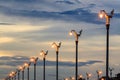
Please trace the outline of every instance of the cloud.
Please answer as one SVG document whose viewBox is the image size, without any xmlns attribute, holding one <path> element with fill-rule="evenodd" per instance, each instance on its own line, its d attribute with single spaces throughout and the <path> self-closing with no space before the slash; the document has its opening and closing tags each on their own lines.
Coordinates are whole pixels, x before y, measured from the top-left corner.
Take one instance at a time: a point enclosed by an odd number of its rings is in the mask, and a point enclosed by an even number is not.
<svg viewBox="0 0 120 80">
<path fill-rule="evenodd" d="M 30 10 L 20 10 L 12 9 L 8 7 L 0 6 L 0 8 L 1 12 L 2 12 L 7 15 L 16 16 L 26 17 L 35 18 L 47 19 L 52 20 L 57 20 L 72 21 L 80 21 L 90 23 L 97 24 L 99 24 L 103 23 L 97 20 L 98 18 L 97 19 L 97 14 L 95 13 L 91 13 L 90 10 L 86 10 L 83 8 L 79 8 L 72 10 L 61 12 L 50 12 L 44 11 Z M 89 20 L 90 19 L 92 20 Z"/>
<path fill-rule="evenodd" d="M 25 8 L 21 9 L 13 8 L 14 7 L 2 6 L 1 4 L 0 9 L 1 13 L 5 14 L 9 16 L 22 17 L 29 18 L 33 20 L 36 18 L 39 20 L 43 20 L 41 19 L 48 20 L 59 20 L 66 21 L 77 22 L 75 21 L 80 22 L 80 21 L 94 24 L 102 24 L 105 22 L 98 20 L 98 15 L 97 13 L 93 13 L 91 9 L 90 11 L 90 8 L 93 8 L 97 6 L 96 4 L 91 4 L 93 3 L 90 4 L 86 7 L 81 8 L 77 8 L 61 11 L 50 11 L 35 9 L 25 9 L 27 8 L 23 9 Z M 114 18 L 119 18 L 120 14 L 119 13 L 115 13 Z M 67 1 L 61 1 L 64 2 L 69 2 Z M 62 2 L 60 1 L 55 1 L 58 2 Z M 43 1 L 46 2 L 47 4 L 47 1 Z M 52 5 L 55 6 L 55 5 L 56 4 Z M 25 0 L 28 1 L 30 0 Z M 48 2 L 49 4 L 49 1 Z M 90 19 L 92 20 L 89 20 Z"/>
<path fill-rule="evenodd" d="M 16 66 L 20 65 L 29 60 L 29 58 L 24 56 L 10 56 L 12 57 L 7 56 L 4 56 L 0 57 L 0 65 L 12 66 Z"/>
<path fill-rule="evenodd" d="M 92 65 L 96 63 L 102 63 L 104 61 L 100 61 L 94 60 L 96 61 L 90 60 L 92 61 L 80 62 L 78 64 L 79 67 L 82 66 Z M 60 60 L 59 65 L 60 66 L 67 66 L 71 67 L 75 66 L 75 63 L 73 62 L 61 62 Z M 54 61 L 48 61 L 45 63 L 49 66 L 52 66 L 56 64 L 56 62 Z"/>
<path fill-rule="evenodd" d="M 35 1 L 31 0 L 5 0 L 8 2 L 23 2 L 21 3 L 28 2 L 32 2 L 43 1 L 41 0 L 33 0 Z M 2 2 L 6 2 L 4 0 L 0 0 Z"/>
<path fill-rule="evenodd" d="M 64 0 L 65 1 L 56 1 L 56 3 L 60 3 L 71 4 L 75 4 L 73 2 Z"/>
<path fill-rule="evenodd" d="M 9 33 L 23 32 L 28 32 L 40 30 L 38 31 L 43 30 L 49 27 L 47 26 L 35 26 L 23 24 L 24 25 L 20 24 L 22 25 L 3 25 L 5 26 L 0 25 L 0 29 L 2 33 L 3 33 L 3 32 L 8 34 Z"/>
<path fill-rule="evenodd" d="M 80 3 L 81 3 L 80 0 L 75 0 L 75 2 Z"/>
<path fill-rule="evenodd" d="M 115 17 L 116 18 L 120 18 L 120 13 L 114 13 L 113 18 Z"/>
<path fill-rule="evenodd" d="M 0 23 L 0 25 L 12 25 L 14 24 L 8 23 Z"/>
<path fill-rule="evenodd" d="M 7 43 L 14 42 L 15 39 L 14 38 L 6 37 L 1 37 L 0 39 L 0 43 Z"/>
<path fill-rule="evenodd" d="M 29 62 L 29 57 L 21 56 L 10 56 L 12 57 L 8 56 L 4 56 L 0 57 L 0 65 L 14 66 L 22 65 L 24 62 Z M 91 65 L 97 63 L 102 63 L 103 61 L 94 60 L 90 60 L 90 61 L 83 62 L 79 62 L 78 65 L 79 66 L 86 66 Z M 59 66 L 67 66 L 72 67 L 76 64 L 73 62 L 71 62 L 59 61 Z M 56 64 L 56 62 L 55 61 L 51 61 L 47 60 L 46 63 L 47 66 L 55 66 Z M 42 66 L 43 64 L 41 60 L 37 62 L 37 64 L 38 66 Z"/>
</svg>

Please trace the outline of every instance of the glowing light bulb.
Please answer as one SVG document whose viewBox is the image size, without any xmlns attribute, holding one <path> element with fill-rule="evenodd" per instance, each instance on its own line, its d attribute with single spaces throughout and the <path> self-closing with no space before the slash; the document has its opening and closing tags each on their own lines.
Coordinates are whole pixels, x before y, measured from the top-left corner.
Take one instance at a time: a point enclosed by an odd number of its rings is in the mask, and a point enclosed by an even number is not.
<svg viewBox="0 0 120 80">
<path fill-rule="evenodd" d="M 101 18 L 105 17 L 104 16 L 104 15 L 101 11 L 99 14 L 100 19 Z"/>
<path fill-rule="evenodd" d="M 69 35 L 73 35 L 72 32 L 69 32 Z"/>
<path fill-rule="evenodd" d="M 55 48 L 55 44 L 54 45 L 53 43 L 52 48 Z"/>
</svg>

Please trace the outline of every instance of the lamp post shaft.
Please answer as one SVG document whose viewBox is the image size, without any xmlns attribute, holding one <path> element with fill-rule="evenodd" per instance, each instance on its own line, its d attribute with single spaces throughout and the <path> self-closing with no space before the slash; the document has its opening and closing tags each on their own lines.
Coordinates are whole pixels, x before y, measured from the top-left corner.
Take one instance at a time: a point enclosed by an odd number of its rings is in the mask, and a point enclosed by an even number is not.
<svg viewBox="0 0 120 80">
<path fill-rule="evenodd" d="M 110 72 L 110 76 L 112 79 L 112 69 Z"/>
<path fill-rule="evenodd" d="M 76 43 L 76 63 L 75 72 L 76 70 L 75 75 L 75 80 L 79 80 L 77 79 L 78 77 L 77 78 L 78 74 L 78 41 L 74 42 Z"/>
<path fill-rule="evenodd" d="M 15 73 L 14 80 L 16 80 L 16 75 Z"/>
<path fill-rule="evenodd" d="M 89 77 L 87 77 L 87 80 L 89 80 Z"/>
<path fill-rule="evenodd" d="M 109 28 L 110 24 L 106 24 L 107 35 L 106 36 L 106 80 L 110 79 L 109 78 L 108 73 L 109 75 Z"/>
<path fill-rule="evenodd" d="M 98 75 L 98 80 L 99 80 L 99 73 Z"/>
<path fill-rule="evenodd" d="M 24 69 L 22 72 L 22 80 L 24 80 Z"/>
<path fill-rule="evenodd" d="M 58 51 L 56 51 L 56 80 L 58 80 Z"/>
<path fill-rule="evenodd" d="M 19 70 L 18 73 L 18 80 L 20 80 L 19 74 L 20 76 Z"/>
<path fill-rule="evenodd" d="M 44 63 L 43 68 L 43 80 L 45 80 L 45 56 L 43 59 L 43 65 Z"/>
<path fill-rule="evenodd" d="M 27 73 L 28 80 L 29 80 L 29 67 L 28 66 L 27 71 L 28 75 Z"/>
<path fill-rule="evenodd" d="M 36 63 L 34 63 L 34 80 L 36 80 Z"/>
</svg>

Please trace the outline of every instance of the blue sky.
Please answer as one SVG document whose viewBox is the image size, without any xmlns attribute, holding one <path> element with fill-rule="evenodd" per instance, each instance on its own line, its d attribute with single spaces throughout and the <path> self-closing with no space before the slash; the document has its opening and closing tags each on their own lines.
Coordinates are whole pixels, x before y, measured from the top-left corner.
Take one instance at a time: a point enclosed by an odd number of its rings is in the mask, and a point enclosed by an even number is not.
<svg viewBox="0 0 120 80">
<path fill-rule="evenodd" d="M 54 70 L 55 58 L 55 50 L 51 48 L 52 41 L 53 42 L 62 42 L 62 45 L 60 49 L 59 59 L 61 62 L 61 67 L 64 66 L 73 67 L 74 63 L 75 54 L 75 48 L 74 37 L 69 36 L 68 33 L 73 29 L 74 29 L 79 32 L 79 30 L 83 29 L 83 33 L 79 39 L 79 60 L 80 66 L 78 67 L 82 68 L 82 73 L 86 73 L 85 72 L 87 66 L 88 70 L 90 66 L 92 69 L 93 73 L 96 71 L 98 66 L 100 66 L 99 69 L 105 70 L 105 53 L 106 47 L 105 49 L 106 40 L 105 19 L 102 20 L 98 18 L 98 12 L 103 9 L 107 12 L 109 12 L 113 9 L 115 9 L 115 13 L 113 18 L 111 19 L 110 34 L 110 65 L 111 67 L 115 67 L 116 69 L 114 73 L 118 71 L 119 69 L 120 64 L 119 59 L 120 53 L 119 55 L 120 47 L 120 30 L 119 24 L 120 20 L 120 8 L 119 10 L 120 1 L 118 0 L 89 0 L 91 1 L 83 0 L 84 1 L 76 0 L 0 0 L 0 63 L 1 69 L 0 74 L 4 74 L 7 75 L 9 70 L 3 71 L 4 66 L 5 68 L 9 67 L 11 69 L 9 71 L 13 69 L 12 67 L 17 68 L 17 65 L 21 65 L 24 61 L 29 61 L 30 56 L 36 56 L 41 58 L 39 54 L 42 49 L 44 50 L 48 50 L 49 52 L 47 56 L 48 63 L 48 67 L 50 62 L 53 67 Z M 97 66 L 94 70 L 92 67 L 94 67 Z M 74 74 L 74 73 L 70 75 L 67 76 L 75 75 Z M 4 76 L 0 76 L 1 79 Z M 19 58 L 20 56 L 20 59 L 16 59 Z M 12 63 L 15 62 L 14 64 Z"/>
</svg>

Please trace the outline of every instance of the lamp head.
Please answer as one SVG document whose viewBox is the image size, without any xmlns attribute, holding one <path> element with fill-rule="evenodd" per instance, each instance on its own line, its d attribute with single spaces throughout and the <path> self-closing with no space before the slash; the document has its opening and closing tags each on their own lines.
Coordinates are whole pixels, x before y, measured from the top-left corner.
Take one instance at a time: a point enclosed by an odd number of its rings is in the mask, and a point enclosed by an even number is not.
<svg viewBox="0 0 120 80">
<path fill-rule="evenodd" d="M 102 71 L 100 70 L 98 70 L 96 71 L 98 75 L 101 75 L 102 73 Z"/>
<path fill-rule="evenodd" d="M 24 66 L 28 68 L 29 66 L 29 64 L 28 63 L 24 63 Z"/>
<path fill-rule="evenodd" d="M 73 35 L 72 32 L 69 32 L 69 35 L 72 36 Z"/>
<path fill-rule="evenodd" d="M 44 57 L 45 59 L 45 57 L 48 53 L 48 49 L 45 53 L 43 50 L 41 50 L 40 55 Z"/>
<path fill-rule="evenodd" d="M 70 80 L 67 78 L 63 79 L 66 80 Z"/>
<path fill-rule="evenodd" d="M 30 60 L 30 62 L 35 62 L 35 57 L 31 57 Z"/>
<path fill-rule="evenodd" d="M 103 78 L 101 78 L 101 80 L 106 80 Z"/>
<path fill-rule="evenodd" d="M 47 50 L 45 55 L 47 55 L 48 54 L 48 50 Z"/>
<path fill-rule="evenodd" d="M 13 71 L 11 73 L 14 75 L 17 73 Z"/>
<path fill-rule="evenodd" d="M 71 30 L 69 33 L 70 36 L 74 35 L 74 33 L 77 34 L 75 30 Z"/>
<path fill-rule="evenodd" d="M 109 66 L 109 71 L 113 71 L 114 69 L 115 68 L 110 68 Z"/>
<path fill-rule="evenodd" d="M 81 73 L 79 76 L 79 78 L 82 78 L 83 77 Z"/>
<path fill-rule="evenodd" d="M 61 42 L 58 43 L 60 44 L 56 44 L 54 41 L 52 44 L 52 48 L 55 48 L 56 50 L 56 52 L 58 52 L 61 45 Z"/>
<path fill-rule="evenodd" d="M 61 43 L 60 41 L 58 46 L 60 49 Z"/>
<path fill-rule="evenodd" d="M 79 32 L 78 34 L 75 30 L 70 30 L 72 31 L 68 34 L 73 35 L 74 35 L 75 39 L 75 41 L 78 41 L 79 36 L 82 34 L 82 28 Z"/>
<path fill-rule="evenodd" d="M 19 66 L 19 70 L 22 71 L 24 70 L 24 67 L 23 66 Z"/>
<path fill-rule="evenodd" d="M 41 50 L 40 55 L 43 56 L 44 56 L 44 52 L 45 51 Z"/>
<path fill-rule="evenodd" d="M 100 18 L 104 18 L 105 17 L 107 19 L 112 18 L 114 14 L 114 9 L 113 9 L 110 14 L 108 14 L 104 11 L 106 10 L 102 10 L 99 12 L 99 16 Z"/>
<path fill-rule="evenodd" d="M 56 47 L 56 43 L 54 41 L 52 44 L 52 48 L 55 48 Z"/>
<path fill-rule="evenodd" d="M 114 9 L 112 10 L 110 16 L 111 14 L 111 19 L 114 14 Z"/>
<path fill-rule="evenodd" d="M 101 10 L 98 15 L 100 19 L 101 17 L 101 19 L 104 18 L 104 10 Z"/>
<path fill-rule="evenodd" d="M 33 57 L 31 57 L 30 60 L 31 63 L 32 61 L 35 65 L 38 59 L 38 56 L 37 58 Z"/>
<path fill-rule="evenodd" d="M 13 74 L 11 73 L 8 75 L 11 77 L 13 77 Z"/>
<path fill-rule="evenodd" d="M 78 36 L 80 36 L 81 35 L 83 30 L 81 29 L 79 32 Z"/>
<path fill-rule="evenodd" d="M 91 77 L 92 75 L 93 74 L 87 73 L 86 72 L 87 77 Z"/>
<path fill-rule="evenodd" d="M 99 71 L 99 74 L 102 74 L 102 71 Z"/>
<path fill-rule="evenodd" d="M 34 62 L 34 58 L 33 57 L 29 60 L 32 62 Z"/>
<path fill-rule="evenodd" d="M 70 77 L 71 80 L 75 80 L 75 77 Z"/>
</svg>

